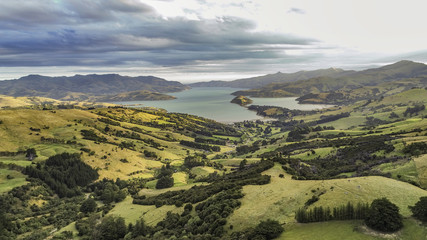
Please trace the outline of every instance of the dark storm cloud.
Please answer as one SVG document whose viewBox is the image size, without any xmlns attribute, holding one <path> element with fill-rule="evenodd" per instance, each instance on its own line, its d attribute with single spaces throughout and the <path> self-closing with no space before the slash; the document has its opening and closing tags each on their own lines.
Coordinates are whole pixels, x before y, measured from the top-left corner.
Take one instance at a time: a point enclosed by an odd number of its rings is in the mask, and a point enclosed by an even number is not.
<svg viewBox="0 0 427 240">
<path fill-rule="evenodd" d="M 134 0 L 81 0 L 77 1 L 71 0 L 38 0 L 34 1 L 22 0 L 16 0 L 12 1 L 0 1 L 0 27 L 3 29 L 7 28 L 16 29 L 25 29 L 49 25 L 60 25 L 64 24 L 71 25 L 77 25 L 92 22 L 102 22 L 110 20 L 117 20 L 118 15 L 122 13 L 147 13 L 155 11 L 149 6 Z"/>
<path fill-rule="evenodd" d="M 241 59 L 277 59 L 286 58 L 284 50 L 293 49 L 312 44 L 314 40 L 295 37 L 287 35 L 262 32 L 255 32 L 255 23 L 245 19 L 230 17 L 225 17 L 214 20 L 208 20 L 204 19 L 197 21 L 179 17 L 166 19 L 161 17 L 149 6 L 133 0 L 84 0 L 78 1 L 66 0 L 42 0 L 34 1 L 19 0 L 15 1 L 1 1 L 0 6 L 0 66 L 99 66 L 127 64 L 133 62 L 154 64 L 160 66 L 173 66 L 186 65 L 201 61 L 211 61 Z"/>
</svg>

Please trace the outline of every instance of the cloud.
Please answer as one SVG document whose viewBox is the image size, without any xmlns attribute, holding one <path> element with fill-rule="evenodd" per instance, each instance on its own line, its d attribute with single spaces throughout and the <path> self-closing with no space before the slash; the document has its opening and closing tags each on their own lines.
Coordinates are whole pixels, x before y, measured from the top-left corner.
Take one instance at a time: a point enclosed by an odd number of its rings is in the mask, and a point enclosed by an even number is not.
<svg viewBox="0 0 427 240">
<path fill-rule="evenodd" d="M 81 0 L 77 1 L 69 0 L 59 0 L 55 1 L 49 0 L 37 0 L 33 1 L 21 0 L 16 0 L 12 1 L 0 1 L 0 30 L 5 29 L 25 29 L 38 28 L 42 26 L 63 25 L 74 26 L 84 24 L 114 21 L 120 21 L 120 15 L 130 13 L 151 13 L 155 10 L 147 5 L 135 0 Z"/>
<path fill-rule="evenodd" d="M 285 34 L 266 32 L 256 32 L 256 22 L 247 19 L 229 16 L 222 16 L 215 19 L 205 19 L 193 20 L 183 17 L 164 18 L 156 13 L 151 7 L 136 0 L 91 0 L 73 1 L 57 0 L 58 4 L 45 0 L 33 1 L 17 0 L 17 4 L 0 3 L 0 7 L 7 11 L 0 11 L 0 34 L 5 37 L 0 38 L 0 66 L 87 66 L 124 65 L 137 62 L 141 64 L 160 66 L 178 66 L 213 61 L 245 59 L 279 59 L 286 56 L 284 50 L 309 46 L 317 42 L 313 39 L 303 38 Z"/>
<path fill-rule="evenodd" d="M 288 10 L 288 13 L 305 14 L 305 11 L 303 9 L 297 8 L 292 8 Z"/>
</svg>

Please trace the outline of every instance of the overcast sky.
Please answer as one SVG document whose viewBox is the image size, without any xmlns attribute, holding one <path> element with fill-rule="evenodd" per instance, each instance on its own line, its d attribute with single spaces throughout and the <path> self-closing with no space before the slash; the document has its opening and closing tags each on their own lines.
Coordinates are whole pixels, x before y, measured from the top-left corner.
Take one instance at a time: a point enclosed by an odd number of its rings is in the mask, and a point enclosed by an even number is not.
<svg viewBox="0 0 427 240">
<path fill-rule="evenodd" d="M 54 76 L 94 73 L 119 73 L 123 75 L 151 75 L 184 82 L 215 80 L 229 80 L 272 73 L 335 67 L 347 69 L 362 69 L 387 64 L 403 59 L 427 63 L 427 0 L 255 0 L 251 1 L 237 0 L 14 0 L 0 2 L 0 79 L 18 78 L 28 74 L 38 74 Z"/>
</svg>

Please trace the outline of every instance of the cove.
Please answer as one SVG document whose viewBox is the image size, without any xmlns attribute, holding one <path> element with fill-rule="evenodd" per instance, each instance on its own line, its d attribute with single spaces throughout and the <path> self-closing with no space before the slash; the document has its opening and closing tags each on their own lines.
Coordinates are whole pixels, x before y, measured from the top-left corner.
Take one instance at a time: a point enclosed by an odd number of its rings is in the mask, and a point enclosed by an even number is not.
<svg viewBox="0 0 427 240">
<path fill-rule="evenodd" d="M 176 97 L 178 99 L 161 101 L 139 101 L 115 102 L 115 104 L 119 104 L 131 107 L 153 107 L 165 109 L 169 112 L 173 112 L 186 113 L 203 117 L 215 120 L 219 122 L 227 123 L 238 122 L 246 120 L 252 120 L 263 119 L 263 117 L 255 115 L 255 112 L 247 110 L 247 109 L 236 104 L 229 103 L 234 97 L 231 93 L 241 89 L 220 87 L 201 87 L 199 88 L 193 88 L 185 91 L 168 94 Z M 295 98 L 252 98 L 254 105 L 267 105 L 285 107 L 291 109 L 310 110 L 328 107 L 328 105 L 298 104 Z"/>
</svg>

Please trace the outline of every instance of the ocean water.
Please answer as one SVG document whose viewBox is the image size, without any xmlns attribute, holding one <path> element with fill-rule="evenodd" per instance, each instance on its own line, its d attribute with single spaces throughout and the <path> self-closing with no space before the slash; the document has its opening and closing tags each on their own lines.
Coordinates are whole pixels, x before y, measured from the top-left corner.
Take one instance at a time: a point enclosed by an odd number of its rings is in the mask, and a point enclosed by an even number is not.
<svg viewBox="0 0 427 240">
<path fill-rule="evenodd" d="M 170 112 L 186 113 L 212 119 L 220 122 L 227 123 L 249 120 L 263 119 L 263 117 L 257 116 L 254 111 L 250 111 L 245 108 L 229 102 L 235 97 L 230 93 L 242 89 L 220 87 L 216 88 L 208 87 L 201 87 L 175 93 L 168 93 L 178 99 L 161 101 L 140 101 L 116 102 L 116 104 L 120 104 L 132 107 L 155 107 L 164 109 Z M 295 98 L 251 98 L 254 105 L 267 105 L 285 107 L 291 109 L 310 110 L 328 107 L 328 105 L 298 104 Z"/>
</svg>

